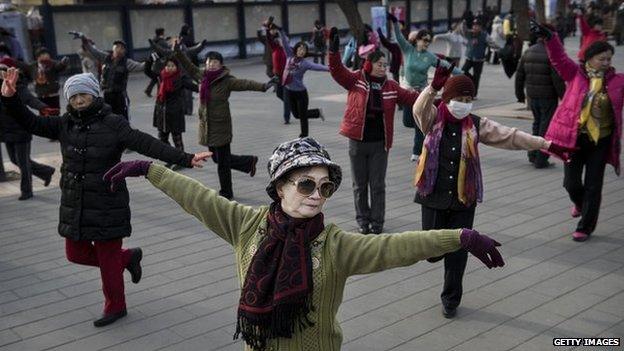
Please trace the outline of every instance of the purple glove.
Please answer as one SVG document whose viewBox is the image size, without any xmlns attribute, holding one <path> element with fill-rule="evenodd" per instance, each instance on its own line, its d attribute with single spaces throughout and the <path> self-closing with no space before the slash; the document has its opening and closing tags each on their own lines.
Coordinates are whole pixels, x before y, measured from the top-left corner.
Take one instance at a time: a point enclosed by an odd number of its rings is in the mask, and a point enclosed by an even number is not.
<svg viewBox="0 0 624 351">
<path fill-rule="evenodd" d="M 126 177 L 131 177 L 146 176 L 152 161 L 138 160 L 134 160 L 132 161 L 126 161 L 120 162 L 107 171 L 103 177 L 106 182 L 110 182 L 111 186 L 111 191 L 114 192 L 116 187 L 124 182 Z"/>
<path fill-rule="evenodd" d="M 463 228 L 461 231 L 460 239 L 461 247 L 469 252 L 480 260 L 489 268 L 504 266 L 504 262 L 499 252 L 496 247 L 501 246 L 501 244 L 487 236 L 479 234 L 477 231 Z"/>
</svg>

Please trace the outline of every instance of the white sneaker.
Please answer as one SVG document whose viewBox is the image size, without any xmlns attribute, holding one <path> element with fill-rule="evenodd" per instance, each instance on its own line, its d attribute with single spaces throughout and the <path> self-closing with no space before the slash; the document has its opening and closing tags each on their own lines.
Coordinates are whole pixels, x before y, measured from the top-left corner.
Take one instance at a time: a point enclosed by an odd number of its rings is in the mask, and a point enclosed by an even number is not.
<svg viewBox="0 0 624 351">
<path fill-rule="evenodd" d="M 416 162 L 417 163 L 419 159 L 419 156 L 421 155 L 413 154 L 411 156 L 411 160 L 412 162 Z"/>
</svg>

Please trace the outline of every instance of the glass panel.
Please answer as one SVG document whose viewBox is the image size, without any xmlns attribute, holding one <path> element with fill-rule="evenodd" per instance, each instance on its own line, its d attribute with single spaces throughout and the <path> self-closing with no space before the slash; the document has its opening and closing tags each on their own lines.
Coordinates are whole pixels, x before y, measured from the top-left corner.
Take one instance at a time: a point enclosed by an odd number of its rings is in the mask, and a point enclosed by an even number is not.
<svg viewBox="0 0 624 351">
<path fill-rule="evenodd" d="M 477 15 L 477 12 L 482 11 L 482 0 L 472 0 L 471 3 L 471 7 L 473 14 Z"/>
<path fill-rule="evenodd" d="M 326 3 L 326 25 L 330 28 L 334 26 L 340 29 L 345 29 L 349 28 L 348 23 L 344 14 L 338 5 L 334 3 Z"/>
<path fill-rule="evenodd" d="M 448 6 L 447 2 L 444 0 L 442 1 L 434 1 L 433 6 L 433 19 L 435 20 L 439 20 L 444 19 L 445 21 L 448 17 Z"/>
<path fill-rule="evenodd" d="M 227 7 L 201 8 L 193 8 L 193 22 L 195 33 L 195 40 L 200 41 L 206 39 L 209 41 L 234 40 L 238 40 L 238 20 L 235 6 Z M 214 23 L 220 23 L 216 27 Z"/>
<path fill-rule="evenodd" d="M 361 16 L 363 23 L 371 25 L 371 7 L 376 6 L 380 6 L 382 5 L 378 2 L 360 2 L 356 5 L 358 6 L 358 10 Z"/>
<path fill-rule="evenodd" d="M 428 0 L 412 0 L 411 5 L 411 11 L 410 15 L 411 19 L 411 22 L 419 22 L 428 20 Z"/>
<path fill-rule="evenodd" d="M 245 6 L 245 20 L 246 32 L 245 34 L 247 38 L 257 38 L 257 31 L 260 27 L 262 22 L 266 20 L 268 17 L 272 16 L 274 17 L 274 21 L 278 26 L 282 26 L 281 11 L 280 6 L 276 5 L 256 5 L 252 6 Z"/>
<path fill-rule="evenodd" d="M 319 19 L 319 8 L 318 4 L 294 4 L 290 3 L 288 8 L 289 12 L 289 33 L 293 33 L 297 34 L 304 33 L 308 34 L 311 33 L 314 21 Z"/>
<path fill-rule="evenodd" d="M 466 0 L 453 0 L 453 18 L 461 18 L 463 14 L 466 9 Z"/>
<path fill-rule="evenodd" d="M 148 38 L 149 39 L 154 37 L 154 31 L 157 27 L 161 27 L 165 29 L 165 36 L 178 36 L 181 27 L 184 23 L 184 14 L 182 8 L 178 9 L 133 9 L 129 11 L 130 22 L 131 24 L 133 47 L 138 48 L 149 48 Z"/>
<path fill-rule="evenodd" d="M 510 11 L 511 7 L 512 0 L 502 0 L 501 5 L 501 12 L 506 13 Z"/>
<path fill-rule="evenodd" d="M 80 47 L 81 41 L 72 39 L 72 37 L 66 33 L 73 30 L 82 32 L 94 41 L 98 48 L 106 50 L 110 50 L 113 41 L 122 38 L 121 23 L 121 16 L 119 11 L 79 11 L 77 12 L 59 12 L 53 13 L 53 17 L 57 50 L 59 55 L 75 54 Z"/>
</svg>

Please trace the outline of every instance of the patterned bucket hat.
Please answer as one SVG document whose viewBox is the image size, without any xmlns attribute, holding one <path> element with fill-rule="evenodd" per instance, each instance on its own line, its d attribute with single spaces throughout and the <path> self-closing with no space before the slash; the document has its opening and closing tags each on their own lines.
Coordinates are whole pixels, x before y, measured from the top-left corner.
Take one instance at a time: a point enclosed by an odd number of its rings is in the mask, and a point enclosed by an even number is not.
<svg viewBox="0 0 624 351">
<path fill-rule="evenodd" d="M 282 176 L 292 170 L 305 167 L 318 166 L 327 166 L 330 180 L 336 184 L 336 190 L 339 186 L 342 179 L 342 174 L 341 167 L 337 164 L 331 161 L 329 154 L 316 140 L 310 137 L 305 137 L 285 142 L 276 147 L 267 164 L 270 181 L 266 188 L 267 192 L 272 199 L 278 201 L 279 199 L 275 185 L 276 181 Z"/>
</svg>

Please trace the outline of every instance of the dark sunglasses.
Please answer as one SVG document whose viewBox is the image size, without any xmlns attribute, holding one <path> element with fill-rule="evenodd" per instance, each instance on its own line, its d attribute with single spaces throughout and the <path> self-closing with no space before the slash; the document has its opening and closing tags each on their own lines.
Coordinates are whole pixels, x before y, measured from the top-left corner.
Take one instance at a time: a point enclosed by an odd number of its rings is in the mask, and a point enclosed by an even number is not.
<svg viewBox="0 0 624 351">
<path fill-rule="evenodd" d="M 326 181 L 319 184 L 314 180 L 309 178 L 302 177 L 296 180 L 288 179 L 289 182 L 295 185 L 298 193 L 304 196 L 309 196 L 319 189 L 319 193 L 321 197 L 326 198 L 330 198 L 336 190 L 336 184 L 330 181 Z"/>
</svg>

